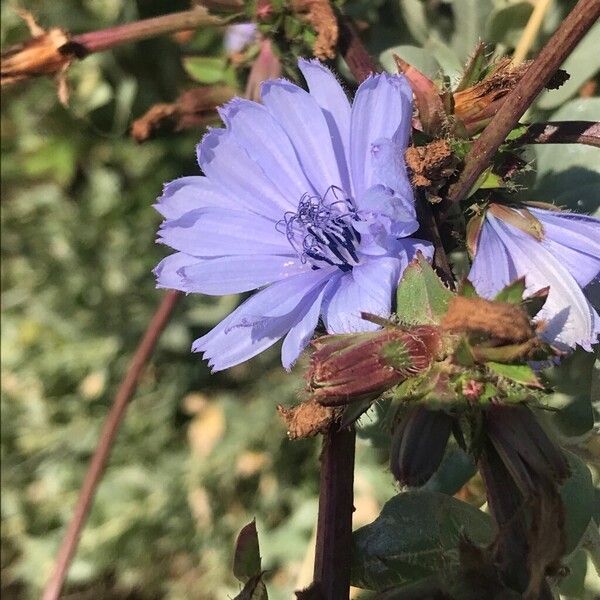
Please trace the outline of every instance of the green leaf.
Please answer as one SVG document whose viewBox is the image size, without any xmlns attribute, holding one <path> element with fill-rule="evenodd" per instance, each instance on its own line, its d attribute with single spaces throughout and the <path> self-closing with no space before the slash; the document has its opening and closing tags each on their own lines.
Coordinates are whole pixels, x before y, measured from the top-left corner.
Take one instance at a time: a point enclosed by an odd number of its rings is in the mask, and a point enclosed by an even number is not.
<svg viewBox="0 0 600 600">
<path fill-rule="evenodd" d="M 494 362 L 486 362 L 485 365 L 489 369 L 495 374 L 521 384 L 531 386 L 540 387 L 540 383 L 535 373 L 531 367 L 527 365 L 522 365 L 506 364 Z"/>
<path fill-rule="evenodd" d="M 212 84 L 224 81 L 227 77 L 226 71 L 227 65 L 227 59 L 223 57 L 195 57 L 184 57 L 183 62 L 184 68 L 191 78 L 198 82 L 206 84 Z"/>
<path fill-rule="evenodd" d="M 594 424 L 594 418 L 591 404 L 592 400 L 592 374 L 594 370 L 595 358 L 594 354 L 586 352 L 580 349 L 563 360 L 560 365 L 544 371 L 543 376 L 548 386 L 556 390 L 547 399 L 548 406 L 556 410 L 550 417 L 553 423 L 564 436 L 580 436 L 591 430 Z"/>
<path fill-rule="evenodd" d="M 253 578 L 261 575 L 261 561 L 258 538 L 255 519 L 242 528 L 238 536 L 236 543 L 233 568 L 233 572 L 236 578 L 243 582 L 248 582 Z"/>
<path fill-rule="evenodd" d="M 410 491 L 396 496 L 387 502 L 376 520 L 354 532 L 352 579 L 353 585 L 372 590 L 382 590 L 390 587 L 403 585 L 423 579 L 437 573 L 450 572 L 458 566 L 458 542 L 461 535 L 467 536 L 474 544 L 488 544 L 493 536 L 493 527 L 491 518 L 476 508 L 447 495 L 428 491 Z"/>
<path fill-rule="evenodd" d="M 524 28 L 533 10 L 533 5 L 529 2 L 524 1 L 511 4 L 507 6 L 496 7 L 490 15 L 486 25 L 486 29 L 485 38 L 487 41 L 505 45 L 509 47 L 515 47 L 517 44 Z"/>
<path fill-rule="evenodd" d="M 447 310 L 448 304 L 453 294 L 442 282 L 426 259 L 419 253 L 418 257 L 410 263 L 405 270 L 397 291 L 397 314 L 402 321 L 409 324 L 439 324 Z"/>
<path fill-rule="evenodd" d="M 501 290 L 494 298 L 496 301 L 509 303 L 512 304 L 521 304 L 525 290 L 525 277 L 522 277 L 512 282 Z"/>
<path fill-rule="evenodd" d="M 395 54 L 420 71 L 432 80 L 439 74 L 440 66 L 436 60 L 426 50 L 419 47 L 408 45 L 401 45 L 389 48 L 381 53 L 379 59 L 381 64 L 385 70 L 391 73 L 397 73 L 398 71 L 393 55 Z"/>
<path fill-rule="evenodd" d="M 260 574 L 251 578 L 244 586 L 241 592 L 232 600 L 268 600 L 268 596 L 266 587 Z"/>
<path fill-rule="evenodd" d="M 565 452 L 571 471 L 571 475 L 563 485 L 560 491 L 565 508 L 565 529 L 567 541 L 565 554 L 572 552 L 577 546 L 588 528 L 596 507 L 595 494 L 595 488 L 589 468 L 580 458 L 569 452 Z"/>
<path fill-rule="evenodd" d="M 402 16 L 410 33 L 419 43 L 424 43 L 430 35 L 430 27 L 427 19 L 425 3 L 420 0 L 403 0 L 398 2 Z"/>
<path fill-rule="evenodd" d="M 578 144 L 540 145 L 534 147 L 537 158 L 537 177 L 535 185 L 535 197 L 539 200 L 553 202 L 561 195 L 569 194 L 567 198 L 561 197 L 561 201 L 569 201 L 568 208 L 579 211 L 594 212 L 599 206 L 597 191 L 600 180 L 600 149 Z M 596 121 L 600 112 L 600 98 L 585 98 L 571 101 L 552 114 L 550 121 L 569 120 L 583 120 Z"/>
<path fill-rule="evenodd" d="M 452 47 L 461 60 L 465 61 L 475 48 L 482 35 L 485 28 L 485 24 L 493 8 L 493 4 L 492 0 L 453 0 L 452 4 L 453 12 L 455 16 L 455 29 L 452 38 Z"/>
<path fill-rule="evenodd" d="M 476 473 L 476 469 L 472 459 L 466 452 L 457 447 L 449 447 L 438 469 L 423 487 L 426 490 L 452 495 L 459 491 Z"/>
</svg>

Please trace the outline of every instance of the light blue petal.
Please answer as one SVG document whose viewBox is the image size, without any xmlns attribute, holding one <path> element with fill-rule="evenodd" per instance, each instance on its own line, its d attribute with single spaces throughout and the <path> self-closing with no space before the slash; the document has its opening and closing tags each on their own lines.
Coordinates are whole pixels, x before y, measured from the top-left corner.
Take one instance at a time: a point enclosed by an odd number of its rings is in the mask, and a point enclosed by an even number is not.
<svg viewBox="0 0 600 600">
<path fill-rule="evenodd" d="M 205 208 L 187 213 L 178 220 L 164 222 L 159 231 L 158 241 L 170 246 L 174 249 L 197 257 L 210 257 L 255 254 L 261 255 L 268 254 L 291 256 L 292 250 L 287 238 L 277 230 L 274 222 L 258 215 L 228 209 L 214 208 Z"/>
<path fill-rule="evenodd" d="M 380 74 L 368 77 L 359 87 L 355 96 L 351 114 L 350 153 L 350 168 L 355 194 L 358 196 L 374 183 L 374 166 L 372 160 L 372 144 L 377 140 L 385 138 L 395 141 L 402 148 L 406 147 L 411 128 L 412 108 L 412 93 L 406 80 L 402 75 Z"/>
<path fill-rule="evenodd" d="M 219 192 L 215 187 L 206 177 L 198 176 L 190 176 L 180 178 L 165 184 L 163 188 L 163 193 L 153 207 L 167 219 L 177 219 L 192 210 L 209 206 L 228 208 L 235 208 L 235 202 L 229 199 L 223 192 Z"/>
<path fill-rule="evenodd" d="M 317 60 L 310 60 L 300 59 L 297 64 L 307 83 L 311 95 L 321 107 L 327 123 L 342 181 L 343 187 L 348 193 L 352 193 L 351 183 L 348 166 L 349 159 L 350 131 L 351 105 L 342 87 L 332 72 Z"/>
<path fill-rule="evenodd" d="M 355 229 L 363 235 L 368 235 L 361 240 L 361 249 L 371 247 L 373 242 L 386 249 L 395 243 L 395 238 L 405 237 L 415 232 L 419 227 L 413 203 L 404 201 L 401 197 L 395 195 L 391 188 L 379 184 L 371 187 L 356 200 L 358 215 L 361 219 L 354 224 Z M 372 248 L 367 254 L 381 254 Z"/>
<path fill-rule="evenodd" d="M 237 200 L 238 204 L 237 208 L 276 219 L 282 218 L 283 214 L 290 206 L 290 200 L 282 195 L 276 187 L 266 175 L 261 166 L 251 159 L 247 152 L 237 144 L 231 131 L 224 129 L 213 129 L 206 134 L 197 148 L 198 162 L 203 171 L 218 190 L 224 190 L 228 197 Z"/>
<path fill-rule="evenodd" d="M 331 186 L 342 187 L 342 182 L 327 123 L 320 107 L 312 96 L 297 86 L 284 80 L 268 80 L 261 85 L 262 101 L 287 134 L 293 145 L 304 172 L 318 194 L 323 197 Z"/>
<path fill-rule="evenodd" d="M 222 108 L 220 112 L 223 119 L 232 133 L 235 140 L 262 169 L 265 174 L 276 186 L 282 195 L 288 202 L 288 210 L 295 210 L 299 201 L 303 194 L 311 192 L 312 188 L 303 171 L 290 140 L 285 132 L 265 107 L 257 103 L 242 99 L 236 98 Z"/>
<path fill-rule="evenodd" d="M 371 158 L 373 169 L 373 182 L 382 184 L 394 190 L 396 196 L 399 196 L 407 206 L 414 207 L 414 193 L 408 177 L 404 157 L 404 153 L 405 147 L 389 139 L 383 138 L 375 140 L 371 146 Z"/>
<path fill-rule="evenodd" d="M 352 275 L 354 280 L 365 292 L 372 299 L 372 304 L 380 307 L 380 312 L 374 313 L 384 316 L 388 316 L 391 312 L 391 307 L 392 299 L 403 271 L 407 264 L 406 256 L 403 261 L 402 259 L 385 256 L 380 258 L 372 259 L 352 269 Z"/>
<path fill-rule="evenodd" d="M 517 276 L 525 276 L 527 296 L 546 286 L 550 286 L 549 294 L 544 306 L 535 318 L 546 322 L 541 338 L 567 349 L 576 345 L 589 346 L 594 337 L 594 321 L 593 310 L 576 281 L 563 264 L 539 242 L 530 236 L 515 235 L 516 228 L 503 222 L 488 213 L 487 218 L 512 257 Z"/>
<path fill-rule="evenodd" d="M 184 267 L 187 267 L 198 263 L 199 259 L 195 257 L 179 252 L 166 256 L 156 267 L 153 272 L 156 276 L 158 288 L 174 289 L 186 292 L 193 291 L 189 289 L 187 284 L 179 271 Z"/>
<path fill-rule="evenodd" d="M 310 266 L 304 265 L 297 259 L 284 256 L 268 255 L 251 255 L 247 256 L 232 256 L 210 259 L 205 259 L 200 262 L 195 258 L 195 263 L 183 266 L 180 272 L 180 276 L 187 287 L 186 291 L 215 295 L 222 295 L 249 291 L 297 275 L 310 269 Z"/>
<path fill-rule="evenodd" d="M 361 312 L 366 312 L 385 317 L 390 317 L 392 296 L 394 287 L 391 283 L 398 271 L 394 263 L 381 259 L 373 259 L 374 267 L 360 265 L 342 277 L 336 290 L 324 301 L 323 310 L 323 316 L 326 328 L 329 333 L 348 333 L 377 330 L 378 326 L 361 318 Z M 363 272 L 354 276 L 354 270 L 363 268 Z M 374 287 L 369 289 L 369 283 Z"/>
<path fill-rule="evenodd" d="M 563 263 L 577 281 L 581 287 L 585 287 L 600 274 L 600 220 L 588 216 L 530 208 L 531 212 L 542 222 L 545 234 L 542 244 L 558 259 Z"/>
<path fill-rule="evenodd" d="M 194 342 L 192 349 L 196 352 L 202 352 L 215 372 L 245 361 L 268 348 L 287 333 L 290 329 L 307 310 L 314 300 L 314 295 L 325 285 L 330 274 L 317 271 L 312 271 L 275 283 L 251 297 L 208 333 Z"/>
<path fill-rule="evenodd" d="M 330 281 L 317 293 L 313 292 L 315 297 L 307 310 L 290 329 L 283 342 L 281 355 L 284 368 L 288 370 L 290 369 L 311 340 L 318 322 L 323 299 L 334 282 Z"/>
<path fill-rule="evenodd" d="M 479 234 L 476 252 L 468 277 L 480 296 L 491 299 L 503 288 L 518 277 L 509 253 L 493 227 L 486 218 Z"/>
</svg>

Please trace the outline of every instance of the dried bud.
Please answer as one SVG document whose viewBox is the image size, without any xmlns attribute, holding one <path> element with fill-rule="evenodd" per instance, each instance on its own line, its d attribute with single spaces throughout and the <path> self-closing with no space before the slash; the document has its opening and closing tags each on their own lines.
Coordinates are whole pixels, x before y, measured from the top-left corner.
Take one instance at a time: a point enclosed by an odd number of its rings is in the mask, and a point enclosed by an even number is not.
<svg viewBox="0 0 600 600">
<path fill-rule="evenodd" d="M 393 55 L 399 72 L 405 75 L 409 82 L 415 98 L 415 104 L 418 111 L 418 126 L 426 133 L 433 135 L 438 135 L 448 129 L 448 121 L 446 111 L 439 91 L 435 83 L 414 67 L 396 55 Z"/>
<path fill-rule="evenodd" d="M 456 296 L 451 299 L 448 307 L 448 311 L 442 322 L 442 328 L 452 333 L 469 333 L 483 335 L 493 340 L 500 342 L 518 343 L 527 341 L 535 337 L 534 329 L 528 315 L 520 305 L 510 304 L 504 302 L 492 301 L 481 298 L 471 298 Z"/>
<path fill-rule="evenodd" d="M 342 409 L 337 409 L 320 405 L 312 399 L 287 409 L 280 405 L 276 408 L 279 414 L 285 423 L 287 430 L 287 434 L 290 439 L 296 439 L 312 437 L 320 433 L 326 433 L 338 418 Z"/>
<path fill-rule="evenodd" d="M 46 31 L 38 25 L 32 15 L 26 11 L 18 11 L 20 15 L 26 22 L 33 38 L 23 43 L 13 46 L 3 53 L 1 59 L 0 78 L 2 86 L 14 84 L 31 78 L 44 75 L 55 76 L 59 77 L 59 96 L 62 102 L 66 104 L 67 96 L 67 90 L 63 75 L 72 61 L 76 57 L 76 53 L 69 47 L 70 36 L 65 30 L 58 28 L 53 28 Z"/>
<path fill-rule="evenodd" d="M 305 18 L 313 27 L 317 35 L 313 50 L 315 57 L 324 60 L 335 58 L 336 53 L 336 49 L 339 33 L 338 23 L 329 0 L 293 0 L 292 5 L 292 10 L 296 13 L 302 14 Z"/>
<path fill-rule="evenodd" d="M 191 89 L 182 93 L 174 103 L 162 103 L 152 106 L 144 115 L 133 122 L 131 132 L 133 139 L 138 142 L 142 142 L 163 132 L 177 132 L 188 129 L 204 127 L 218 118 L 216 108 L 229 100 L 235 95 L 235 91 L 227 86 L 208 86 Z"/>
<path fill-rule="evenodd" d="M 452 427 L 453 419 L 449 414 L 441 410 L 429 410 L 422 406 L 417 406 L 410 409 L 397 424 L 392 434 L 392 439 L 390 451 L 390 469 L 395 477 L 401 484 L 413 487 L 420 486 L 426 483 L 437 470 L 443 458 Z"/>
<path fill-rule="evenodd" d="M 311 357 L 311 364 L 307 376 L 309 387 L 315 400 L 325 406 L 336 406 L 359 400 L 374 399 L 387 390 L 415 374 L 429 367 L 438 349 L 440 341 L 437 328 L 429 326 L 420 326 L 408 330 L 392 327 L 370 333 L 324 336 L 313 341 L 314 352 Z"/>
<path fill-rule="evenodd" d="M 509 59 L 505 58 L 499 61 L 491 73 L 481 81 L 472 86 L 453 94 L 454 102 L 454 114 L 457 120 L 461 122 L 465 129 L 467 134 L 471 135 L 482 130 L 501 107 L 507 95 L 515 86 L 528 68 L 529 62 L 516 66 Z"/>
<path fill-rule="evenodd" d="M 428 188 L 428 191 L 436 191 L 441 188 L 449 177 L 454 174 L 457 164 L 457 160 L 453 153 L 449 143 L 441 138 L 423 146 L 411 146 L 406 150 L 405 155 L 406 162 L 411 174 L 411 180 L 414 187 Z"/>
</svg>

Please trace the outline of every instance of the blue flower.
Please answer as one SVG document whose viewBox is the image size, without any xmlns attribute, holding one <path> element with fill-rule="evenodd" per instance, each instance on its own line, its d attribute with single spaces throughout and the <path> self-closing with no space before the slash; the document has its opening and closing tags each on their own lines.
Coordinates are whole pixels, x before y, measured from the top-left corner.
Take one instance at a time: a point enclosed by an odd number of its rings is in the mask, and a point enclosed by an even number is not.
<svg viewBox="0 0 600 600">
<path fill-rule="evenodd" d="M 238 23 L 227 26 L 224 36 L 224 47 L 229 54 L 240 53 L 257 38 L 257 27 L 255 23 Z"/>
<path fill-rule="evenodd" d="M 487 211 L 480 231 L 469 279 L 481 295 L 491 298 L 506 285 L 517 278 L 525 276 L 526 292 L 530 294 L 545 287 L 550 286 L 548 299 L 537 317 L 546 322 L 542 337 L 563 350 L 579 345 L 588 350 L 598 339 L 600 332 L 600 317 L 584 295 L 583 289 L 598 278 L 600 271 L 600 220 L 593 217 L 565 212 L 535 208 L 519 209 L 492 204 Z"/>
<path fill-rule="evenodd" d="M 207 334 L 194 342 L 192 350 L 204 353 L 214 371 L 225 369 L 253 357 L 283 337 L 282 364 L 289 369 L 310 340 L 320 317 L 329 333 L 357 332 L 378 329 L 373 323 L 361 319 L 361 311 L 389 317 L 393 293 L 403 271 L 418 249 L 431 256 L 430 244 L 408 237 L 418 229 L 413 196 L 403 157 L 411 129 L 412 93 L 403 75 L 374 74 L 359 86 L 352 106 L 333 74 L 317 61 L 298 62 L 311 93 L 285 80 L 272 80 L 262 83 L 262 104 L 235 98 L 220 111 L 227 128 L 210 130 L 199 145 L 197 155 L 204 176 L 186 177 L 167 184 L 156 207 L 165 218 L 157 240 L 178 251 L 164 259 L 155 270 L 158 286 L 212 295 L 230 294 L 260 289 Z"/>
</svg>

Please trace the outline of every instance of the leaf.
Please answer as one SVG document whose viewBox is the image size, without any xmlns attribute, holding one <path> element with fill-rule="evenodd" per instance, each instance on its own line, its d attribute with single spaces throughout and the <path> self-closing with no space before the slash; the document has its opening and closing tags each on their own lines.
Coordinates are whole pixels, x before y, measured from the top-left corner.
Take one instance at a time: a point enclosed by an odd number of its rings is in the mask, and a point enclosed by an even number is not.
<svg viewBox="0 0 600 600">
<path fill-rule="evenodd" d="M 236 542 L 233 569 L 233 572 L 236 578 L 243 582 L 248 582 L 253 578 L 261 575 L 261 562 L 258 538 L 255 519 L 242 528 L 239 534 Z"/>
<path fill-rule="evenodd" d="M 425 3 L 420 0 L 403 0 L 398 2 L 402 16 L 411 35 L 420 43 L 424 43 L 429 36 L 430 28 L 427 18 Z"/>
<path fill-rule="evenodd" d="M 521 304 L 525 290 L 525 276 L 515 280 L 505 287 L 495 296 L 494 300 L 501 302 L 504 302 L 512 304 Z"/>
<path fill-rule="evenodd" d="M 385 70 L 391 73 L 397 73 L 398 71 L 393 55 L 395 54 L 430 78 L 433 78 L 439 74 L 440 66 L 433 56 L 424 49 L 419 47 L 408 45 L 402 45 L 389 48 L 381 53 L 379 59 L 381 64 Z"/>
<path fill-rule="evenodd" d="M 595 356 L 582 350 L 578 350 L 562 361 L 560 365 L 544 371 L 543 376 L 548 386 L 556 390 L 547 399 L 548 406 L 556 410 L 550 417 L 553 423 L 564 436 L 580 436 L 591 430 L 594 424 L 594 417 L 591 402 L 593 398 L 592 393 L 592 373 L 594 372 Z"/>
<path fill-rule="evenodd" d="M 600 71 L 600 52 L 598 52 L 598 41 L 600 37 L 600 22 L 597 22 L 588 32 L 561 66 L 571 76 L 558 90 L 546 90 L 539 97 L 536 106 L 542 109 L 551 109 L 561 106 L 569 99 L 574 96 L 582 85 Z"/>
<path fill-rule="evenodd" d="M 200 57 L 195 56 L 183 58 L 183 67 L 191 78 L 198 82 L 206 84 L 212 84 L 224 81 L 228 77 L 226 76 L 227 60 L 223 57 Z"/>
<path fill-rule="evenodd" d="M 596 508 L 595 493 L 595 488 L 589 468 L 580 458 L 569 452 L 565 452 L 571 471 L 571 475 L 562 486 L 560 492 L 565 508 L 565 529 L 567 540 L 565 553 L 569 554 L 576 548 L 587 530 Z"/>
<path fill-rule="evenodd" d="M 481 37 L 484 30 L 486 21 L 493 8 L 493 4 L 491 0 L 453 0 L 452 4 L 453 12 L 455 16 L 455 29 L 452 38 L 452 47 L 460 59 L 464 62 L 475 48 Z"/>
<path fill-rule="evenodd" d="M 472 459 L 468 454 L 459 448 L 455 447 L 449 447 L 439 468 L 425 485 L 423 489 L 450 495 L 452 495 L 459 491 L 476 473 L 476 469 Z"/>
<path fill-rule="evenodd" d="M 261 575 L 257 575 L 248 580 L 241 592 L 232 600 L 268 600 L 268 596 L 266 587 Z"/>
<path fill-rule="evenodd" d="M 485 38 L 487 41 L 505 45 L 509 47 L 515 47 L 517 44 L 524 28 L 533 10 L 533 5 L 529 2 L 523 1 L 510 4 L 507 6 L 496 7 L 492 12 L 487 20 Z"/>
<path fill-rule="evenodd" d="M 402 321 L 408 324 L 439 324 L 447 309 L 449 301 L 453 294 L 442 282 L 421 253 L 418 257 L 410 263 L 405 270 L 397 291 L 397 314 Z"/>
<path fill-rule="evenodd" d="M 551 145 L 536 145 L 535 151 L 537 158 L 537 176 L 535 186 L 535 195 L 537 199 L 548 201 L 559 201 L 572 210 L 594 212 L 600 205 L 597 192 L 600 181 L 600 150 L 581 144 L 569 144 Z M 596 121 L 600 112 L 600 98 L 587 98 L 574 100 L 566 104 L 553 114 L 549 120 L 587 120 Z"/>
<path fill-rule="evenodd" d="M 486 362 L 485 365 L 489 369 L 495 374 L 521 384 L 536 387 L 542 387 L 533 369 L 528 365 L 522 365 L 506 364 L 495 362 Z"/>
<path fill-rule="evenodd" d="M 461 535 L 467 536 L 475 544 L 488 544 L 493 536 L 493 525 L 490 517 L 473 506 L 446 495 L 429 491 L 411 491 L 396 496 L 387 502 L 378 518 L 370 524 L 355 531 L 353 535 L 354 543 L 352 573 L 352 584 L 366 589 L 380 590 L 417 581 L 438 573 L 450 572 L 458 567 L 458 545 Z"/>
</svg>

